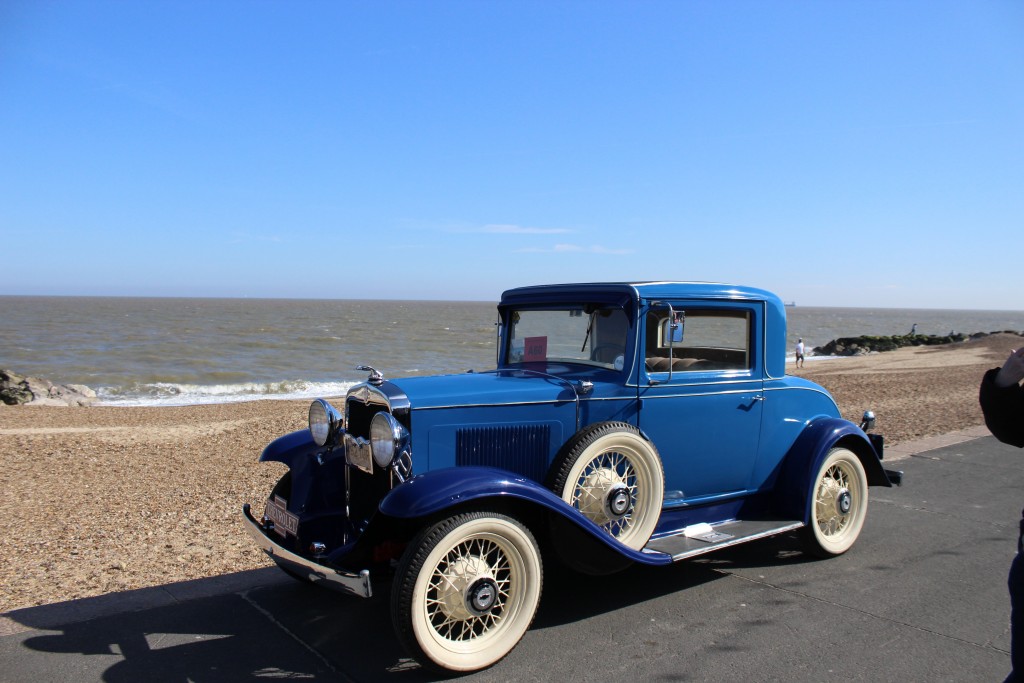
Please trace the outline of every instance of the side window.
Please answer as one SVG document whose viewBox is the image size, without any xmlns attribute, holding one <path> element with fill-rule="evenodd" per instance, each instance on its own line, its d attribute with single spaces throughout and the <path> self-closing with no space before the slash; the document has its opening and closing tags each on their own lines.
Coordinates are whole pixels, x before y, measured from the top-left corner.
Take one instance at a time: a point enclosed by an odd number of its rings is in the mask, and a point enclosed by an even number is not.
<svg viewBox="0 0 1024 683">
<path fill-rule="evenodd" d="M 696 309 L 659 307 L 651 310 L 647 317 L 646 367 L 649 372 L 674 372 L 728 370 L 744 370 L 751 368 L 750 337 L 751 316 L 748 311 L 733 309 Z"/>
</svg>

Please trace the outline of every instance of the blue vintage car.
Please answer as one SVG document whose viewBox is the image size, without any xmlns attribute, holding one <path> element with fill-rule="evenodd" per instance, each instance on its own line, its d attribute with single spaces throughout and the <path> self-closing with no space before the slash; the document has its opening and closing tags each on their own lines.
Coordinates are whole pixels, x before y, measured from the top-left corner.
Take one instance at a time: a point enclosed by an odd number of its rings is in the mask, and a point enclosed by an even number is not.
<svg viewBox="0 0 1024 683">
<path fill-rule="evenodd" d="M 648 282 L 538 286 L 508 290 L 501 298 L 497 369 L 484 372 L 389 380 L 368 366 L 369 379 L 349 390 L 339 411 L 323 399 L 311 403 L 308 429 L 280 437 L 266 448 L 260 460 L 282 462 L 290 469 L 272 491 L 259 520 L 244 506 L 248 529 L 265 552 L 288 574 L 363 597 L 372 595 L 371 573 L 391 575 L 392 616 L 398 639 L 422 665 L 441 670 L 470 671 L 493 665 L 516 645 L 533 620 L 542 593 L 542 557 L 590 574 L 609 574 L 633 563 L 664 565 L 733 545 L 786 532 L 799 532 L 809 552 L 826 557 L 847 552 L 860 533 L 867 513 L 868 487 L 898 484 L 902 474 L 882 468 L 882 437 L 868 433 L 872 414 L 859 426 L 841 418 L 833 398 L 819 385 L 785 373 L 786 325 L 784 304 L 774 294 L 754 288 L 702 283 Z"/>
</svg>

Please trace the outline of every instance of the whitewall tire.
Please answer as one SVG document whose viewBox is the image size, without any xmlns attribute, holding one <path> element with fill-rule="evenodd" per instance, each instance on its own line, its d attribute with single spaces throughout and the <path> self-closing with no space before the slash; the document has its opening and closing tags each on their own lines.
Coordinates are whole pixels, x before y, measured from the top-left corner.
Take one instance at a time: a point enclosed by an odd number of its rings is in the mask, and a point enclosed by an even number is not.
<svg viewBox="0 0 1024 683">
<path fill-rule="evenodd" d="M 410 543 L 399 566 L 392 589 L 392 614 L 395 630 L 402 645 L 423 665 L 433 669 L 465 672 L 478 670 L 493 665 L 514 648 L 528 629 L 536 613 L 542 589 L 542 562 L 536 541 L 530 531 L 517 520 L 497 513 L 471 512 L 450 517 L 425 529 Z"/>
<path fill-rule="evenodd" d="M 862 529 L 866 516 L 868 504 L 868 486 L 865 470 L 857 455 L 845 448 L 834 448 L 827 455 L 811 484 L 811 512 L 809 525 L 804 531 L 805 547 L 812 553 L 824 558 L 844 553 L 854 544 Z"/>
<path fill-rule="evenodd" d="M 664 478 L 660 459 L 653 445 L 643 438 L 635 427 L 626 423 L 610 422 L 596 424 L 581 431 L 567 446 L 552 467 L 551 487 L 554 492 L 613 537 L 632 549 L 639 550 L 647 543 L 659 520 L 664 494 Z"/>
</svg>

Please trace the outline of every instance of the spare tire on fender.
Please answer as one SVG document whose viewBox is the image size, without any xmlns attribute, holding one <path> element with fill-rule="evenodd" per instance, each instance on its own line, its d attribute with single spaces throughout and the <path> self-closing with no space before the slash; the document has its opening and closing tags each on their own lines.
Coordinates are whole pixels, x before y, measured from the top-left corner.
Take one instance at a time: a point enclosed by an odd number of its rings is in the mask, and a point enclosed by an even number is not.
<svg viewBox="0 0 1024 683">
<path fill-rule="evenodd" d="M 654 446 L 642 436 L 635 426 L 621 422 L 602 422 L 586 427 L 569 440 L 556 457 L 549 472 L 548 484 L 552 491 L 613 537 L 634 550 L 640 550 L 646 545 L 659 520 L 664 494 L 664 477 L 660 458 Z"/>
</svg>

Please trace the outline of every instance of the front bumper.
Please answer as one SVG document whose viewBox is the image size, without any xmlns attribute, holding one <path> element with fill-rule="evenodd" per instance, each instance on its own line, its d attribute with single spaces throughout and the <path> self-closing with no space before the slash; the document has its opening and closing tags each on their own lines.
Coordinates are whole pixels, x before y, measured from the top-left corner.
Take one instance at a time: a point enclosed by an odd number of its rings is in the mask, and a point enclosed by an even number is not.
<svg viewBox="0 0 1024 683">
<path fill-rule="evenodd" d="M 372 589 L 369 571 L 365 569 L 355 573 L 327 566 L 300 556 L 284 548 L 267 535 L 261 525 L 253 516 L 249 504 L 244 504 L 243 508 L 245 527 L 262 550 L 280 567 L 299 577 L 344 593 L 368 598 L 372 596 Z"/>
</svg>

